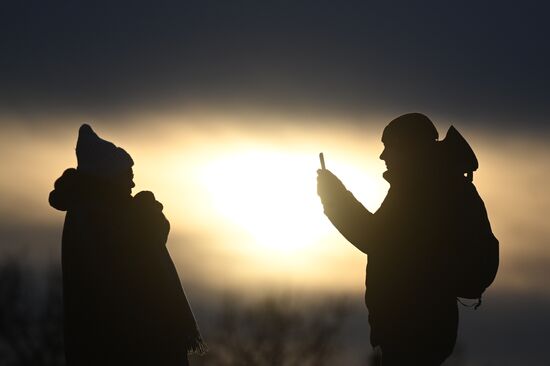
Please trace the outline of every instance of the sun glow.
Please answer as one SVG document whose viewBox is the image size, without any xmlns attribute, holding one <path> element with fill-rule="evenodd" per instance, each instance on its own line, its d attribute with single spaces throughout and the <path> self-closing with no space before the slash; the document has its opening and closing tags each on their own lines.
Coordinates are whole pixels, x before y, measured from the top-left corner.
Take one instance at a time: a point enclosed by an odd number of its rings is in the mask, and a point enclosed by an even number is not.
<svg viewBox="0 0 550 366">
<path fill-rule="evenodd" d="M 224 123 L 188 127 L 161 121 L 154 130 L 136 128 L 129 131 L 103 125 L 96 128 L 108 138 L 120 143 L 133 156 L 136 188 L 132 191 L 151 190 L 164 207 L 163 211 L 172 225 L 167 247 L 185 278 L 200 278 L 210 286 L 222 288 L 243 286 L 270 287 L 306 286 L 310 288 L 349 288 L 362 291 L 361 281 L 352 281 L 363 276 L 365 258 L 343 239 L 323 213 L 323 208 L 316 193 L 316 171 L 320 166 L 317 153 L 324 151 L 328 166 L 369 209 L 376 210 L 388 187 L 381 178 L 381 164 L 378 159 L 379 138 L 372 133 L 345 133 L 335 129 L 320 127 L 313 129 L 277 123 L 276 128 L 262 127 L 255 129 L 224 120 Z M 38 159 L 29 149 L 21 149 L 7 137 L 2 149 L 19 157 L 4 170 L 17 172 L 16 176 L 29 177 L 22 181 L 4 180 L 0 184 L 11 196 L 0 203 L 0 210 L 28 221 L 32 214 L 38 220 L 51 220 L 61 228 L 63 213 L 53 213 L 44 202 L 56 177 L 67 167 L 75 166 L 74 149 L 75 131 L 79 128 L 76 122 L 73 130 L 33 136 L 33 145 L 50 152 L 39 168 L 28 170 Z"/>
<path fill-rule="evenodd" d="M 278 151 L 262 150 L 247 150 L 225 156 L 207 165 L 202 172 L 201 179 L 217 212 L 233 223 L 247 231 L 258 245 L 277 251 L 292 252 L 313 245 L 331 230 L 322 212 L 322 207 L 316 194 L 316 165 L 315 156 Z"/>
<path fill-rule="evenodd" d="M 237 290 L 248 284 L 254 289 L 295 284 L 304 288 L 344 288 L 362 293 L 365 258 L 340 235 L 326 218 L 316 193 L 316 170 L 319 166 L 318 153 L 324 151 L 327 166 L 369 210 L 376 211 L 387 192 L 388 185 L 381 176 L 385 166 L 378 158 L 383 148 L 379 138 L 385 123 L 372 128 L 356 128 L 358 122 L 343 120 L 337 125 L 316 117 L 314 124 L 279 120 L 253 124 L 259 117 L 241 123 L 245 118 L 240 116 L 230 119 L 213 115 L 182 114 L 175 117 L 150 117 L 136 124 L 133 117 L 126 121 L 115 119 L 92 124 L 101 135 L 123 146 L 133 156 L 136 187 L 133 192 L 150 189 L 164 206 L 164 213 L 172 225 L 167 247 L 185 280 L 224 289 L 232 286 Z M 482 165 L 475 177 L 475 184 L 487 207 L 493 230 L 502 241 L 502 258 L 516 258 L 504 263 L 497 286 L 516 291 L 547 290 L 547 286 L 538 270 L 548 256 L 548 226 L 545 214 L 550 206 L 545 182 L 550 151 L 543 135 L 536 139 L 487 133 L 481 130 L 466 131 Z M 11 158 L 0 161 L 3 173 L 0 188 L 5 194 L 0 201 L 0 212 L 4 225 L 1 247 L 7 252 L 19 253 L 28 251 L 37 262 L 58 257 L 64 213 L 51 209 L 46 200 L 56 178 L 67 168 L 76 165 L 74 153 L 76 133 L 81 122 L 73 120 L 56 125 L 57 121 L 49 120 L 32 128 L 23 120 L 15 120 L 5 118 L 0 140 L 0 153 Z M 522 188 L 510 196 L 509 186 Z"/>
</svg>

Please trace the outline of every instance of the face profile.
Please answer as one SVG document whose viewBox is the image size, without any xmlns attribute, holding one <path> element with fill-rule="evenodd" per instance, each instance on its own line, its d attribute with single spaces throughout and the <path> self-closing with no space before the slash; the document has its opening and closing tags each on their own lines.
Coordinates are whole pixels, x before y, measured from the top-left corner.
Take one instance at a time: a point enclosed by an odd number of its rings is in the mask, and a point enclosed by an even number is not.
<svg viewBox="0 0 550 366">
<path fill-rule="evenodd" d="M 382 136 L 382 140 L 384 148 L 379 158 L 384 161 L 389 172 L 399 174 L 410 174 L 412 179 L 418 173 L 422 174 L 422 170 L 427 169 L 434 164 L 436 144 L 438 136 L 437 130 L 431 121 L 424 115 L 417 113 L 409 113 L 392 120 L 384 130 Z"/>
</svg>

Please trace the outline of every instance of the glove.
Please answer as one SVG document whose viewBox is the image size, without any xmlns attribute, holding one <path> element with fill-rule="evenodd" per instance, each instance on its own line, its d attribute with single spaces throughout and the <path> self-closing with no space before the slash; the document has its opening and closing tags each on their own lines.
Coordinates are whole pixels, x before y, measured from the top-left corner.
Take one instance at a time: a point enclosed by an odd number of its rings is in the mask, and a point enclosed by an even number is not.
<svg viewBox="0 0 550 366">
<path fill-rule="evenodd" d="M 134 196 L 133 200 L 135 209 L 135 213 L 137 221 L 136 225 L 142 232 L 143 237 L 153 241 L 159 245 L 165 246 L 167 239 L 170 228 L 170 224 L 162 212 L 163 207 L 161 203 L 156 200 L 152 192 L 146 191 L 141 191 Z"/>
<path fill-rule="evenodd" d="M 346 194 L 347 190 L 343 183 L 333 173 L 328 170 L 324 169 L 320 169 L 316 172 L 318 173 L 317 180 L 317 192 L 321 199 L 323 205 L 329 204 L 339 200 L 339 198 Z"/>
</svg>

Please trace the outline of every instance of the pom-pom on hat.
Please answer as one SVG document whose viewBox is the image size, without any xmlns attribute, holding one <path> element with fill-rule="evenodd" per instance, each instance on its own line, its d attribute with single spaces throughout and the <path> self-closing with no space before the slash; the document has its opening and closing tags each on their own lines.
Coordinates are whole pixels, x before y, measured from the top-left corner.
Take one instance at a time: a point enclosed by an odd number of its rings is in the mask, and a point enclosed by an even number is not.
<svg viewBox="0 0 550 366">
<path fill-rule="evenodd" d="M 102 139 L 96 134 L 88 124 L 83 124 L 80 128 L 77 142 L 76 151 L 78 165 L 77 170 L 83 173 L 98 177 L 110 179 L 119 177 L 127 173 L 134 163 L 130 155 L 123 149 L 114 145 L 113 143 Z"/>
</svg>

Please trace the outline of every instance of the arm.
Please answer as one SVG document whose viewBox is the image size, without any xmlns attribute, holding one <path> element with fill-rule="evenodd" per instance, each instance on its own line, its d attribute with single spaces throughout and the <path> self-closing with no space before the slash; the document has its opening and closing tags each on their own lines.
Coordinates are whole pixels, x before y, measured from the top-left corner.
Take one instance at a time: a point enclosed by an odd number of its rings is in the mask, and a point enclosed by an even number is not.
<svg viewBox="0 0 550 366">
<path fill-rule="evenodd" d="M 320 196 L 324 209 L 324 213 L 338 230 L 347 240 L 364 253 L 368 255 L 368 249 L 375 240 L 375 230 L 374 215 L 365 208 L 345 187 L 337 177 L 327 170 L 318 170 L 318 195 Z"/>
</svg>

